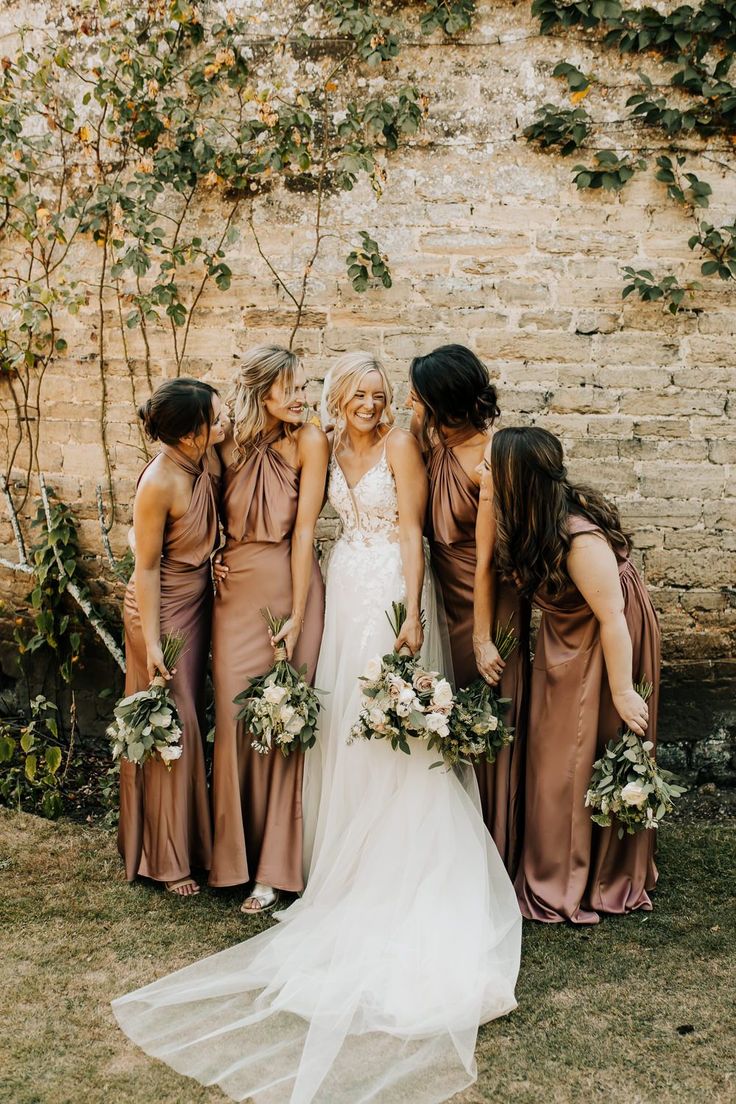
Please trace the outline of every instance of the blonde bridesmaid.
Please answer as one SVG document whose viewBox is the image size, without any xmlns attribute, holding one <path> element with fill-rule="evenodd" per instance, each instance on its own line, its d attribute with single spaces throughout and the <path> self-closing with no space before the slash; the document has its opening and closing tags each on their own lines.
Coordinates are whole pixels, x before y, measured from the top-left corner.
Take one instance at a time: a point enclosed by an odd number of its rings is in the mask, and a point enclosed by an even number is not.
<svg viewBox="0 0 736 1104">
<path fill-rule="evenodd" d="M 595 490 L 568 482 L 560 441 L 549 432 L 536 428 L 507 428 L 496 433 L 486 455 L 495 511 L 495 559 L 505 576 L 542 611 L 533 669 L 527 751 L 526 804 L 523 851 L 515 885 L 524 916 L 546 922 L 598 923 L 601 915 L 652 909 L 649 893 L 658 878 L 654 860 L 654 832 L 646 831 L 619 840 L 616 825 L 605 829 L 594 824 L 584 803 L 593 763 L 623 724 L 655 743 L 660 669 L 660 635 L 656 615 L 644 585 L 629 556 L 631 543 L 623 532 L 617 510 Z M 644 677 L 655 687 L 648 704 L 635 690 L 634 684 Z"/>
<path fill-rule="evenodd" d="M 468 347 L 448 344 L 412 361 L 410 370 L 413 429 L 425 446 L 430 492 L 427 529 L 433 566 L 443 597 L 456 686 L 463 688 L 482 676 L 512 702 L 506 720 L 515 727 L 515 743 L 500 753 L 495 764 L 479 764 L 477 773 L 485 822 L 509 871 L 513 873 L 518 859 L 520 838 L 523 745 L 529 674 L 528 642 L 530 607 L 509 585 L 498 584 L 491 564 L 491 549 L 484 535 L 487 528 L 479 502 L 481 474 L 479 468 L 499 411 L 496 390 L 483 363 Z M 518 635 L 518 648 L 505 664 L 492 641 L 495 622 L 510 623 Z"/>
<path fill-rule="evenodd" d="M 125 596 L 126 695 L 145 689 L 156 674 L 168 680 L 182 725 L 183 754 L 170 771 L 158 760 L 149 760 L 142 769 L 124 759 L 121 763 L 118 845 L 129 882 L 139 875 L 159 881 L 176 894 L 187 897 L 200 891 L 191 870 L 210 868 L 212 838 L 202 738 L 205 676 L 209 647 L 212 595 L 210 558 L 219 537 L 215 483 L 220 464 L 212 449 L 225 435 L 220 398 L 212 387 L 195 379 L 179 378 L 163 383 L 138 412 L 149 439 L 161 442 L 161 450 L 139 476 L 134 503 L 135 570 Z M 174 672 L 165 668 L 160 637 L 171 630 L 185 634 L 187 644 Z"/>
<path fill-rule="evenodd" d="M 242 911 L 253 915 L 274 908 L 281 891 L 299 892 L 303 889 L 301 796 L 303 761 L 302 753 L 259 755 L 251 746 L 251 738 L 235 718 L 239 707 L 232 702 L 252 677 L 266 672 L 273 663 L 275 642 L 282 640 L 295 666 L 305 665 L 311 680 L 317 663 L 323 624 L 324 588 L 313 545 L 316 521 L 323 504 L 328 460 L 328 439 L 316 425 L 304 424 L 306 376 L 298 356 L 284 348 L 265 346 L 252 349 L 243 359 L 229 401 L 233 429 L 219 450 L 224 464 L 220 515 L 227 539 L 216 572 L 218 581 L 213 620 L 213 673 L 216 719 L 212 789 L 214 842 L 209 885 L 221 887 L 252 883 Z M 282 633 L 272 641 L 260 611 L 268 607 L 275 616 L 288 618 Z"/>
</svg>

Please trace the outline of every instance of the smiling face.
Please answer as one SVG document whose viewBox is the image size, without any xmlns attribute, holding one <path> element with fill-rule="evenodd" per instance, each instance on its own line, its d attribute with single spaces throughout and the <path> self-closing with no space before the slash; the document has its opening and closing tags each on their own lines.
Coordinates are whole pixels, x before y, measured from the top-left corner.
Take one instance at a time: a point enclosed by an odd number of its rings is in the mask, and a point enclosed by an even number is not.
<svg viewBox="0 0 736 1104">
<path fill-rule="evenodd" d="M 422 422 L 425 420 L 427 409 L 426 405 L 422 401 L 413 385 L 410 386 L 406 402 L 406 408 L 411 410 L 413 414 Z"/>
<path fill-rule="evenodd" d="M 287 390 L 282 379 L 278 378 L 263 401 L 267 413 L 272 420 L 294 425 L 299 425 L 303 422 L 306 409 L 306 397 L 307 379 L 303 368 L 300 364 L 294 371 L 293 388 Z"/>
<path fill-rule="evenodd" d="M 379 424 L 387 405 L 387 396 L 383 377 L 378 370 L 373 369 L 363 375 L 353 396 L 349 399 L 344 408 L 344 414 L 347 425 L 356 431 L 362 433 L 372 432 Z"/>
<path fill-rule="evenodd" d="M 211 423 L 202 422 L 198 429 L 188 434 L 182 438 L 180 444 L 186 449 L 190 449 L 197 455 L 201 457 L 208 448 L 222 442 L 229 427 L 229 419 L 220 397 L 216 392 L 211 395 Z"/>
<path fill-rule="evenodd" d="M 223 441 L 229 427 L 229 419 L 219 395 L 215 394 L 212 397 L 212 420 L 209 430 L 209 434 L 206 447 L 217 445 Z"/>
</svg>

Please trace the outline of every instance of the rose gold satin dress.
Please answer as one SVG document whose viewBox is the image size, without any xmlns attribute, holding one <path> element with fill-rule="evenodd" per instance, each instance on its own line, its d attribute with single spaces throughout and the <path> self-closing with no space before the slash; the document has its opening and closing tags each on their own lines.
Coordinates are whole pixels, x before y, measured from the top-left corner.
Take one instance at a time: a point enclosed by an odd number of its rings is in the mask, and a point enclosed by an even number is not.
<svg viewBox="0 0 736 1104">
<path fill-rule="evenodd" d="M 169 771 L 159 760 L 150 760 L 141 768 L 126 760 L 121 761 L 118 848 L 124 860 L 126 877 L 131 882 L 138 874 L 159 881 L 174 881 L 190 875 L 192 868 L 209 869 L 212 839 L 203 745 L 205 681 L 209 648 L 212 596 L 210 557 L 218 538 L 217 499 L 215 487 L 217 480 L 205 466 L 198 467 L 177 449 L 163 445 L 162 452 L 193 479 L 192 497 L 185 515 L 166 523 L 161 562 L 161 633 L 180 630 L 188 640 L 169 685 L 181 721 L 183 753 Z M 126 589 L 124 608 L 126 663 L 125 695 L 147 688 L 146 651 L 136 599 L 133 578 Z"/>
<path fill-rule="evenodd" d="M 279 435 L 279 430 L 262 440 L 240 467 L 229 466 L 223 473 L 221 515 L 227 538 L 222 557 L 230 573 L 218 587 L 213 616 L 213 673 L 216 721 L 212 790 L 214 842 L 209 884 L 218 888 L 254 881 L 288 891 L 302 891 L 302 797 L 303 755 L 297 751 L 285 759 L 278 751 L 262 756 L 251 748 L 251 737 L 234 718 L 241 707 L 233 704 L 233 698 L 247 687 L 249 678 L 265 673 L 273 664 L 273 649 L 260 611 L 267 606 L 275 616 L 288 616 L 291 611 L 291 533 L 296 519 L 300 475 L 273 446 Z M 291 663 L 298 667 L 306 664 L 308 679 L 313 679 L 320 647 L 324 614 L 324 585 L 315 555 L 302 631 Z"/>
<path fill-rule="evenodd" d="M 453 450 L 476 433 L 474 428 L 446 433 L 432 444 L 428 460 L 430 490 L 428 528 L 433 568 L 441 588 L 448 626 L 455 682 L 458 687 L 467 686 L 479 677 L 473 650 L 473 591 L 477 556 L 475 531 L 480 489 L 466 472 Z M 512 698 L 505 720 L 516 729 L 514 743 L 500 752 L 494 764 L 480 763 L 476 768 L 484 819 L 509 872 L 515 872 L 520 850 L 520 832 L 522 816 L 524 742 L 529 678 L 529 638 L 530 606 L 517 595 L 511 586 L 499 582 L 497 587 L 496 620 L 505 625 L 511 619 L 519 640 L 517 648 L 507 662 L 499 689 L 501 696 Z"/>
<path fill-rule="evenodd" d="M 523 916 L 545 922 L 597 923 L 601 912 L 619 914 L 652 907 L 648 892 L 658 879 L 654 856 L 655 831 L 646 831 L 618 840 L 616 825 L 605 829 L 594 824 L 584 802 L 594 762 L 610 739 L 616 738 L 623 724 L 613 706 L 600 639 L 599 623 L 578 590 L 572 586 L 561 596 L 536 595 L 534 601 L 543 611 L 534 660 L 527 745 L 526 812 L 522 858 L 515 885 Z M 631 560 L 617 552 L 625 615 L 633 646 L 633 681 L 646 677 L 655 687 L 650 699 L 647 738 L 656 743 L 660 669 L 660 634 L 656 614 L 644 585 Z M 569 515 L 570 536 L 601 530 L 585 517 Z"/>
</svg>

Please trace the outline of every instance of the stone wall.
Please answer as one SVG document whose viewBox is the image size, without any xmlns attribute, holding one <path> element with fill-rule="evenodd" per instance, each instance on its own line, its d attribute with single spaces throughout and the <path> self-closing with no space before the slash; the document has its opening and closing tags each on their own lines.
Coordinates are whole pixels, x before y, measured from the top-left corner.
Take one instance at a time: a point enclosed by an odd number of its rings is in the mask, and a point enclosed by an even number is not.
<svg viewBox="0 0 736 1104">
<path fill-rule="evenodd" d="M 352 241 L 357 229 L 369 229 L 389 252 L 394 288 L 355 293 L 344 277 L 344 247 L 327 242 L 315 266 L 297 344 L 302 349 L 316 395 L 325 369 L 344 349 L 369 348 L 382 355 L 404 404 L 409 357 L 452 339 L 469 344 L 485 359 L 498 385 L 504 425 L 533 422 L 563 435 L 573 477 L 589 480 L 615 498 L 634 536 L 636 552 L 663 624 L 665 661 L 705 678 L 727 670 L 736 626 L 733 583 L 736 576 L 736 366 L 736 290 L 711 279 L 696 297 L 697 309 L 674 318 L 656 305 L 621 299 L 623 264 L 698 277 L 698 265 L 687 247 L 688 218 L 668 202 L 650 174 L 631 183 L 621 196 L 577 191 L 571 182 L 572 160 L 539 154 L 520 135 L 539 102 L 565 102 L 564 89 L 550 71 L 563 58 L 596 75 L 605 116 L 617 121 L 638 79 L 619 56 L 580 39 L 540 38 L 528 3 L 481 3 L 474 28 L 457 42 L 419 36 L 402 51 L 395 69 L 431 96 L 430 115 L 424 132 L 389 160 L 386 193 L 379 203 L 365 185 L 329 201 L 327 229 Z M 94 357 L 98 322 L 90 308 L 65 328 L 70 352 L 47 372 L 41 412 L 39 464 L 61 496 L 74 506 L 89 553 L 100 554 L 94 485 L 103 478 L 99 365 Z M 231 249 L 232 289 L 207 291 L 200 304 L 184 369 L 225 387 L 238 353 L 253 343 L 287 340 L 294 312 L 256 251 L 243 219 L 241 241 Z M 135 370 L 138 397 L 146 396 L 140 333 L 130 332 L 127 363 L 111 299 L 106 353 L 107 421 L 119 514 L 111 538 L 117 550 L 123 548 L 136 474 L 143 462 L 133 412 L 128 364 Z M 298 279 L 309 247 L 311 197 L 278 190 L 254 204 L 263 250 L 288 278 Z M 733 213 L 733 174 L 708 152 L 692 157 L 691 167 L 714 187 L 710 221 L 726 222 Z M 164 330 L 152 337 L 154 372 L 162 377 L 171 373 L 170 338 Z M 30 16 L 38 22 L 57 5 L 15 1 L 4 15 L 9 24 Z M 198 219 L 204 235 L 221 221 L 217 195 L 210 194 L 200 202 Z M 613 123 L 603 143 L 624 149 L 632 137 L 628 128 Z M 85 244 L 72 261 L 79 272 L 97 265 L 95 245 Z M 15 554 L 5 515 L 0 523 L 0 554 Z M 656 80 L 658 63 L 647 57 L 646 70 Z M 0 400 L 8 413 L 8 396 L 0 384 Z M 13 48 L 10 29 L 1 52 Z"/>
</svg>

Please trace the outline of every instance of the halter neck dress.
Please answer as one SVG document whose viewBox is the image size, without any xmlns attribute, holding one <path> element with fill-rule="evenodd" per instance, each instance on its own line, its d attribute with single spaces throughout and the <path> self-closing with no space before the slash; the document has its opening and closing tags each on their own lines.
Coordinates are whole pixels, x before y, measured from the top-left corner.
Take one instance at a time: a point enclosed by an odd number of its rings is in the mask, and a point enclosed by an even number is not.
<svg viewBox="0 0 736 1104">
<path fill-rule="evenodd" d="M 217 888 L 255 881 L 295 893 L 303 888 L 302 857 L 302 799 L 303 754 L 295 751 L 286 759 L 280 753 L 258 754 L 251 746 L 251 737 L 235 719 L 239 708 L 232 699 L 247 687 L 250 678 L 264 673 L 273 665 L 273 650 L 261 610 L 268 607 L 275 616 L 289 616 L 292 602 L 291 535 L 296 520 L 299 492 L 299 473 L 276 447 L 283 432 L 279 426 L 254 447 L 240 466 L 230 464 L 223 473 L 221 517 L 226 536 L 223 559 L 230 572 L 218 587 L 213 614 L 213 674 L 216 720 L 212 788 L 214 842 L 209 884 Z M 324 586 L 315 555 L 303 626 L 291 663 L 297 668 L 306 664 L 308 679 L 314 676 L 320 646 L 324 612 Z"/>
<path fill-rule="evenodd" d="M 654 852 L 655 832 L 646 830 L 619 840 L 615 823 L 609 829 L 595 825 L 584 802 L 594 762 L 623 726 L 611 698 L 597 619 L 579 591 L 571 584 L 563 594 L 553 597 L 538 591 L 533 601 L 542 611 L 533 667 L 527 749 L 524 845 L 515 885 L 522 913 L 528 918 L 548 922 L 570 921 L 577 924 L 598 923 L 600 913 L 622 914 L 637 909 L 652 910 L 649 894 L 657 879 Z M 628 554 L 615 547 L 626 620 L 633 644 L 633 682 L 645 677 L 654 687 L 649 703 L 648 739 L 656 743 L 660 669 L 660 632 L 655 612 L 645 586 Z M 573 513 L 568 520 L 570 536 L 601 531 L 591 520 Z"/>
<path fill-rule="evenodd" d="M 447 622 L 456 687 L 465 687 L 480 677 L 475 661 L 473 646 L 473 592 L 477 556 L 475 531 L 480 489 L 464 469 L 454 450 L 477 434 L 473 426 L 439 435 L 430 444 L 428 459 L 429 488 L 428 533 L 433 568 L 441 589 Z M 508 659 L 499 688 L 500 696 L 512 699 L 504 719 L 515 728 L 514 742 L 500 752 L 494 764 L 480 763 L 476 768 L 484 820 L 509 871 L 513 873 L 518 861 L 522 815 L 524 741 L 529 679 L 529 640 L 530 606 L 516 594 L 514 588 L 497 580 L 496 621 L 505 625 L 510 621 L 518 636 L 517 648 Z"/>
<path fill-rule="evenodd" d="M 218 539 L 216 488 L 218 477 L 212 474 L 206 461 L 198 467 L 176 448 L 164 445 L 160 451 L 174 464 L 193 478 L 191 500 L 184 515 L 166 522 L 160 566 L 160 632 L 182 631 L 187 643 L 169 685 L 181 722 L 183 753 L 169 771 L 159 760 L 150 760 L 141 768 L 126 760 L 121 760 L 118 847 L 124 861 L 126 877 L 131 882 L 138 874 L 160 881 L 174 881 L 190 874 L 193 868 L 209 869 L 212 840 L 203 743 L 206 669 L 209 650 L 212 595 L 210 558 Z M 146 653 L 133 577 L 128 584 L 124 604 L 126 667 L 125 695 L 148 688 Z"/>
</svg>

